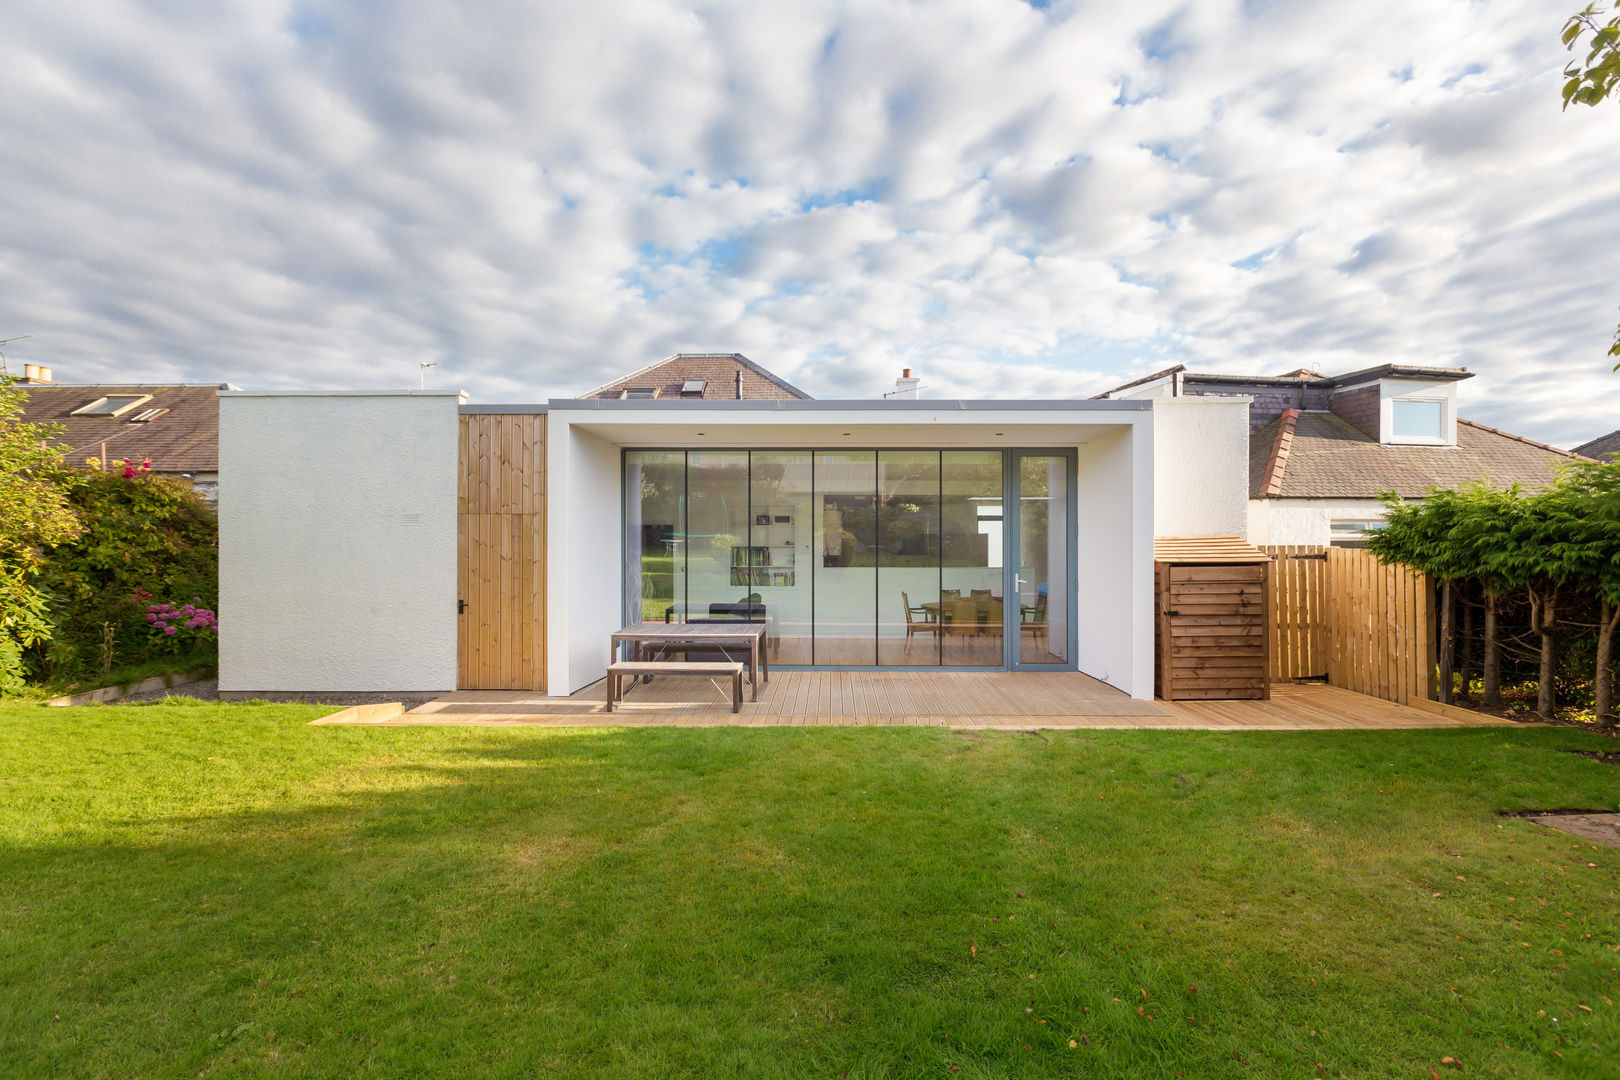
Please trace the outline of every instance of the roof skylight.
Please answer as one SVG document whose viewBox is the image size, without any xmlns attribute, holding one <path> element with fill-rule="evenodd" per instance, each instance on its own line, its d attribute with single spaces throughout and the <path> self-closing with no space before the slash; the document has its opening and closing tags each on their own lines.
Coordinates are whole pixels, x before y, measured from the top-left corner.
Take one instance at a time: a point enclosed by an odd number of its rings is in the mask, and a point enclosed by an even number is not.
<svg viewBox="0 0 1620 1080">
<path fill-rule="evenodd" d="M 71 412 L 72 416 L 119 416 L 150 400 L 153 395 L 145 394 L 114 394 L 99 398 Z"/>
</svg>

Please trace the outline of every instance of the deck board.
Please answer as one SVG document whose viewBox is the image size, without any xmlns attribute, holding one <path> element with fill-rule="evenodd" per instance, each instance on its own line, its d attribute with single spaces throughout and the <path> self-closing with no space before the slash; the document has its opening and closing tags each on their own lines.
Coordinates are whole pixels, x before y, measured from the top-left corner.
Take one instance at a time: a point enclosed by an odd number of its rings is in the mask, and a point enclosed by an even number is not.
<svg viewBox="0 0 1620 1080">
<path fill-rule="evenodd" d="M 934 726 L 977 729 L 1094 728 L 1241 730 L 1352 730 L 1465 727 L 1512 724 L 1492 717 L 1426 711 L 1319 684 L 1276 684 L 1270 700 L 1149 702 L 1137 700 L 1080 673 L 979 672 L 819 671 L 778 671 L 762 686 L 759 702 L 745 700 L 740 714 L 731 714 L 729 689 L 704 678 L 658 678 L 635 686 L 612 714 L 606 713 L 601 682 L 563 699 L 528 691 L 459 691 L 439 698 L 386 723 L 390 725 L 701 726 Z"/>
</svg>

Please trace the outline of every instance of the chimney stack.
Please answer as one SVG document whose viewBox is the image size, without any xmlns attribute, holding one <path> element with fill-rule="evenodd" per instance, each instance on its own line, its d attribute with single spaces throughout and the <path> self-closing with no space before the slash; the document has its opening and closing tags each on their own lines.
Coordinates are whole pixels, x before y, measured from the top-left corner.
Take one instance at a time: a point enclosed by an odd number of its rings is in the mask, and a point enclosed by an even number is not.
<svg viewBox="0 0 1620 1080">
<path fill-rule="evenodd" d="M 49 366 L 45 366 L 27 362 L 24 366 L 24 375 L 21 381 L 28 384 L 49 384 L 53 382 L 52 375 L 52 370 Z"/>
<path fill-rule="evenodd" d="M 920 380 L 912 375 L 912 369 L 904 368 L 901 377 L 895 381 L 896 390 L 894 395 L 896 399 L 917 399 Z"/>
</svg>

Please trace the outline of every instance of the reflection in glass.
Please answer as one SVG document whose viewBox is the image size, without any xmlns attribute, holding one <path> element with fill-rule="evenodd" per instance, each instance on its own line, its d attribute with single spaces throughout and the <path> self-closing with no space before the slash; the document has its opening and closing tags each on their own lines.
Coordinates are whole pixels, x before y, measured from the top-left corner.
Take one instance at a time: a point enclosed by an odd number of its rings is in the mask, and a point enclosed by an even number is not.
<svg viewBox="0 0 1620 1080">
<path fill-rule="evenodd" d="M 943 663 L 949 666 L 999 666 L 1004 662 L 1003 543 L 1003 496 L 1002 455 L 999 451 L 946 451 L 942 452 L 942 537 L 941 606 Z"/>
<path fill-rule="evenodd" d="M 813 663 L 820 665 L 872 665 L 876 663 L 876 455 L 874 451 L 819 452 L 814 455 L 814 524 L 815 578 Z"/>
<path fill-rule="evenodd" d="M 1023 663 L 1061 663 L 1067 660 L 1068 623 L 1067 598 L 1068 565 L 1066 547 L 1068 474 L 1066 456 L 1026 455 L 1019 459 L 1019 563 L 1017 572 L 1020 612 L 1019 660 Z"/>
<path fill-rule="evenodd" d="M 630 451 L 625 454 L 625 622 L 663 621 L 685 597 L 685 453 L 681 451 Z"/>
<path fill-rule="evenodd" d="M 749 615 L 752 591 L 746 563 L 750 532 L 747 452 L 692 452 L 688 453 L 686 560 L 686 595 L 684 605 L 678 607 L 680 622 L 701 618 L 740 618 Z"/>
<path fill-rule="evenodd" d="M 941 619 L 939 604 L 940 542 L 940 455 L 939 451 L 885 450 L 878 453 L 878 663 L 885 665 L 935 665 L 939 664 Z"/>
<path fill-rule="evenodd" d="M 812 664 L 812 542 L 811 455 L 807 452 L 756 451 L 751 454 L 750 493 L 751 525 L 746 571 L 733 576 L 748 584 L 750 595 L 758 597 L 770 626 L 766 637 L 772 663 L 803 665 Z"/>
</svg>

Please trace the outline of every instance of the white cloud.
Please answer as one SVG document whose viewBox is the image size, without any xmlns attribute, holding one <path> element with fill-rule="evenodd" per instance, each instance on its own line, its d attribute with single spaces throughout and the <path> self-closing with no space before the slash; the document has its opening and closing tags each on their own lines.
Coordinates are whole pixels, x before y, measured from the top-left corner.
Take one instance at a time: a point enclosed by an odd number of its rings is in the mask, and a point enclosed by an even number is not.
<svg viewBox="0 0 1620 1080">
<path fill-rule="evenodd" d="M 1559 16 L 1524 4 L 1410 0 L 1361 3 L 1058 3 L 1044 11 L 1007 0 L 541 4 L 240 3 L 220 5 L 26 4 L 0 10 L 8 60 L 0 165 L 0 337 L 33 332 L 26 354 L 73 380 L 132 377 L 319 387 L 409 385 L 422 358 L 442 361 L 433 377 L 486 399 L 564 396 L 677 349 L 742 350 L 820 396 L 874 396 L 911 365 L 936 394 L 1086 394 L 1168 362 L 1240 372 L 1349 368 L 1391 360 L 1470 365 L 1469 410 L 1480 420 L 1567 444 L 1615 426 L 1617 381 L 1604 358 L 1620 279 L 1616 106 L 1559 114 Z"/>
</svg>

